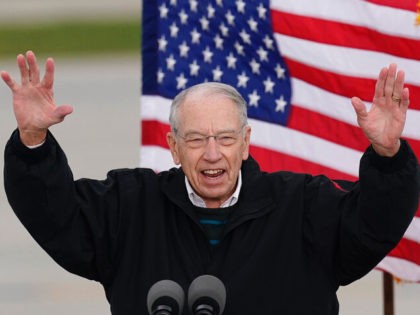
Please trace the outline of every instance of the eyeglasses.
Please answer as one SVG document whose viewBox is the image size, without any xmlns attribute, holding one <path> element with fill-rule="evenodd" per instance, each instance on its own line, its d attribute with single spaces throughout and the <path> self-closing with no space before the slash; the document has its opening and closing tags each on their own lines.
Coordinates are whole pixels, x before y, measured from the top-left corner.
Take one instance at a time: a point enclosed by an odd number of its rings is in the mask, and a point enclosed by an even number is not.
<svg viewBox="0 0 420 315">
<path fill-rule="evenodd" d="M 186 145 L 190 148 L 201 148 L 207 145 L 210 138 L 214 138 L 217 144 L 224 146 L 230 146 L 236 143 L 239 138 L 239 133 L 242 133 L 243 128 L 236 131 L 227 131 L 221 132 L 215 135 L 205 135 L 198 133 L 189 133 L 185 136 L 177 135 L 185 141 Z"/>
</svg>

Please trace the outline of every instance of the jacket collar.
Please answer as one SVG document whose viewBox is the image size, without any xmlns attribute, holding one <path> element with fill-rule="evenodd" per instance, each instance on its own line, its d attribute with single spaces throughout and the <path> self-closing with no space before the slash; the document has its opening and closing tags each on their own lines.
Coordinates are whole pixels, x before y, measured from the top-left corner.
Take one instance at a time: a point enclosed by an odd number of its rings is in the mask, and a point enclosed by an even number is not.
<svg viewBox="0 0 420 315">
<path fill-rule="evenodd" d="M 242 187 L 236 207 L 236 209 L 232 214 L 231 220 L 233 221 L 239 217 L 253 215 L 262 215 L 267 212 L 262 210 L 273 209 L 274 201 L 270 192 L 271 189 L 267 178 L 261 170 L 257 162 L 251 156 L 241 165 L 242 179 Z M 194 213 L 193 206 L 188 197 L 185 185 L 185 175 L 181 168 L 173 168 L 168 171 L 160 173 L 161 179 L 161 188 L 164 194 L 175 204 L 186 212 L 192 217 L 197 217 Z"/>
</svg>

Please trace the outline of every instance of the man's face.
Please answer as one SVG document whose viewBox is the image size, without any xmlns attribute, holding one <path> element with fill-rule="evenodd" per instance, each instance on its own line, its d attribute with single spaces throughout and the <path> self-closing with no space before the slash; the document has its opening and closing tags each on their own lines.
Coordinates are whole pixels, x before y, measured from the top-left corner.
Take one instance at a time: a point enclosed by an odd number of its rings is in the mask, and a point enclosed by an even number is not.
<svg viewBox="0 0 420 315">
<path fill-rule="evenodd" d="M 222 95 L 213 95 L 208 92 L 196 91 L 189 95 L 179 109 L 178 116 L 178 134 L 168 133 L 167 138 L 170 147 L 174 162 L 180 164 L 194 190 L 205 202 L 207 207 L 212 208 L 218 207 L 231 196 L 235 189 L 242 162 L 248 158 L 249 150 L 250 126 L 242 127 L 239 116 L 239 112 L 232 100 Z M 197 137 L 219 135 L 226 138 L 219 138 L 217 142 L 214 137 L 208 138 L 197 145 Z M 228 138 L 232 136 L 235 140 Z"/>
</svg>

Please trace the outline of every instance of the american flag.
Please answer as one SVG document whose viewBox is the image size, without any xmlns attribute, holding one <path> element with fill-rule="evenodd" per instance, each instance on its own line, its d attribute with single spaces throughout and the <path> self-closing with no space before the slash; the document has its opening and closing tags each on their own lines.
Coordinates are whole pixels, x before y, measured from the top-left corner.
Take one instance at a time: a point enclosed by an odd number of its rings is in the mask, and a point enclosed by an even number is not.
<svg viewBox="0 0 420 315">
<path fill-rule="evenodd" d="M 142 72 L 140 165 L 160 171 L 174 166 L 164 137 L 169 130 L 168 116 L 171 100 L 181 89 L 206 81 L 219 81 L 235 86 L 248 102 L 249 121 L 252 128 L 251 153 L 264 171 L 282 170 L 315 174 L 324 174 L 332 178 L 357 180 L 360 158 L 368 143 L 357 124 L 350 97 L 358 96 L 368 103 L 372 100 L 375 81 L 380 69 L 394 62 L 405 71 L 411 99 L 404 135 L 419 157 L 420 153 L 420 4 L 417 0 L 301 0 L 297 1 L 277 0 L 269 1 L 235 0 L 144 0 L 142 24 Z M 406 281 L 420 282 L 420 210 L 417 214 L 399 245 L 378 265 L 379 269 L 385 270 Z"/>
</svg>

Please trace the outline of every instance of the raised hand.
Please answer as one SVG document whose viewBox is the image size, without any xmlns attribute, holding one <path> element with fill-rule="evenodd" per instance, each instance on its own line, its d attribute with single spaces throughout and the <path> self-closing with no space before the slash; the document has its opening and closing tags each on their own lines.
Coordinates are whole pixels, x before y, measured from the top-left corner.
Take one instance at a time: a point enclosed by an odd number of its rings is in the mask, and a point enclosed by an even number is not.
<svg viewBox="0 0 420 315">
<path fill-rule="evenodd" d="M 53 96 L 54 66 L 54 61 L 50 58 L 47 59 L 45 67 L 45 73 L 41 82 L 40 78 L 40 74 L 35 55 L 32 51 L 28 51 L 25 56 L 21 54 L 17 56 L 17 62 L 21 77 L 21 84 L 19 84 L 5 71 L 1 71 L 1 77 L 11 90 L 13 94 L 13 106 L 22 142 L 26 145 L 36 145 L 42 143 L 46 137 L 47 129 L 51 126 L 64 120 L 65 116 L 72 112 L 73 108 L 69 105 L 56 106 Z"/>
<path fill-rule="evenodd" d="M 376 84 L 372 107 L 368 113 L 364 103 L 357 97 L 352 97 L 352 104 L 356 112 L 359 125 L 371 143 L 374 149 L 379 155 L 391 157 L 398 152 L 400 145 L 400 139 L 405 124 L 407 111 L 409 104 L 409 92 L 408 88 L 404 88 L 404 72 L 400 70 L 397 72 L 397 64 L 390 64 L 390 66 L 381 70 Z"/>
</svg>

